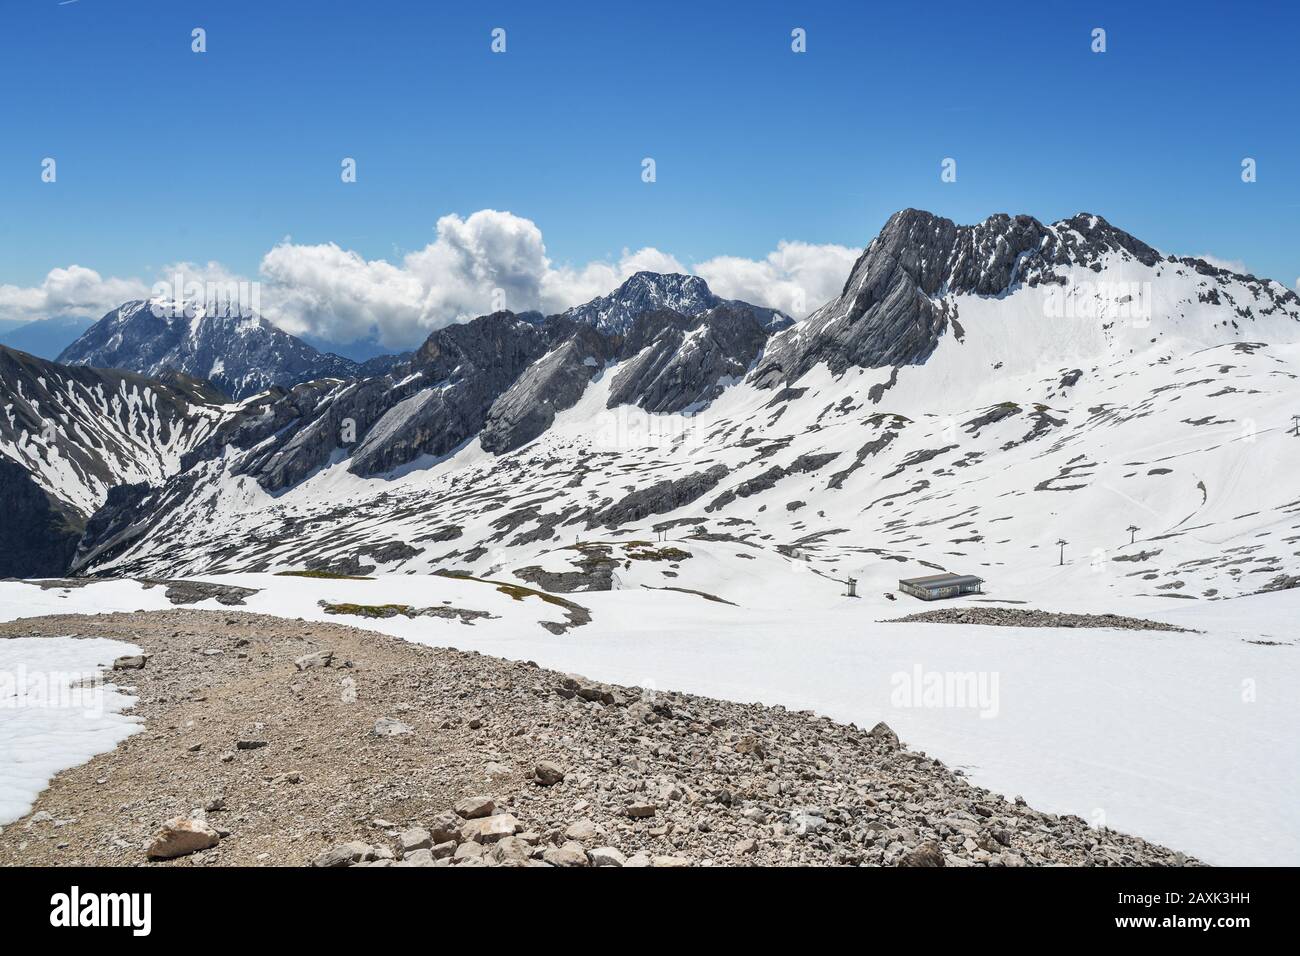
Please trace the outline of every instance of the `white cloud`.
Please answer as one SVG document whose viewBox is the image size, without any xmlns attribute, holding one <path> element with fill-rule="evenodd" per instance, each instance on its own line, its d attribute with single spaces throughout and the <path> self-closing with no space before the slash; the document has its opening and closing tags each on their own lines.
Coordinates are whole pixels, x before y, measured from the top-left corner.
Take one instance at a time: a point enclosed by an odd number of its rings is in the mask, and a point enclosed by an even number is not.
<svg viewBox="0 0 1300 956">
<path fill-rule="evenodd" d="M 369 261 L 332 243 L 319 245 L 295 245 L 285 242 L 268 251 L 261 264 L 263 312 L 268 318 L 294 334 L 311 333 L 329 341 L 346 342 L 365 337 L 375 328 L 389 345 L 408 344 L 413 327 L 418 324 L 425 291 L 417 277 L 383 260 Z"/>
<path fill-rule="evenodd" d="M 706 280 L 714 292 L 725 297 L 778 308 L 800 318 L 840 294 L 860 250 L 837 245 L 814 245 L 802 242 L 783 241 L 764 260 L 754 260 L 728 256 L 721 256 L 696 264 L 694 271 Z"/>
<path fill-rule="evenodd" d="M 369 260 L 335 245 L 296 245 L 285 241 L 266 255 L 261 264 L 267 316 L 292 332 L 310 331 L 328 340 L 350 341 L 377 329 L 382 342 L 394 347 L 415 345 L 436 328 L 503 308 L 515 311 L 539 310 L 551 314 L 610 291 L 637 270 L 686 271 L 678 260 L 651 247 L 624 253 L 617 263 L 595 261 L 579 267 L 555 266 L 547 256 L 541 232 L 535 223 L 507 212 L 483 209 L 465 218 L 453 214 L 439 218 L 433 243 L 407 255 L 396 265 L 384 260 Z"/>
<path fill-rule="evenodd" d="M 415 346 L 434 329 L 501 308 L 554 313 L 611 291 L 636 271 L 691 272 L 678 258 L 652 247 L 623 251 L 616 262 L 598 260 L 579 265 L 554 264 L 547 255 L 541 231 L 533 221 L 497 210 L 480 210 L 464 218 L 454 214 L 438 219 L 433 242 L 395 262 L 368 258 L 332 243 L 298 244 L 286 239 L 267 252 L 260 263 L 257 294 L 261 312 L 288 331 L 342 343 L 377 334 L 381 342 L 392 348 Z M 800 317 L 838 294 L 858 253 L 846 247 L 783 241 L 761 261 L 725 256 L 698 263 L 694 268 L 719 295 L 783 309 Z M 103 279 L 92 270 L 75 267 L 52 271 L 40 288 L 0 287 L 0 319 L 24 315 L 35 318 L 75 312 L 98 317 L 126 299 L 148 296 L 152 286 L 136 279 Z M 213 261 L 205 264 L 179 263 L 162 270 L 156 281 L 164 284 L 213 283 L 248 282 Z"/>
<path fill-rule="evenodd" d="M 141 298 L 148 294 L 148 285 L 136 279 L 103 278 L 97 271 L 74 264 L 66 268 L 53 268 L 38 287 L 22 287 L 6 284 L 0 286 L 0 318 L 23 321 L 65 316 L 98 318 L 124 301 Z"/>
</svg>

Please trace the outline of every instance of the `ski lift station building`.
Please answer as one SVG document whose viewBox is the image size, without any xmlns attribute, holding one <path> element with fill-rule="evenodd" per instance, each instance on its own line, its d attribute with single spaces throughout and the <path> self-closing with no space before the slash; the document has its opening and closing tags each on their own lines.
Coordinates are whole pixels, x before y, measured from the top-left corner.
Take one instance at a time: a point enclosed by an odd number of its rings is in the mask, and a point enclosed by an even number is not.
<svg viewBox="0 0 1300 956">
<path fill-rule="evenodd" d="M 983 579 L 973 575 L 964 575 L 944 573 L 908 579 L 899 579 L 899 590 L 925 601 L 954 597 L 964 594 L 981 592 Z"/>
</svg>

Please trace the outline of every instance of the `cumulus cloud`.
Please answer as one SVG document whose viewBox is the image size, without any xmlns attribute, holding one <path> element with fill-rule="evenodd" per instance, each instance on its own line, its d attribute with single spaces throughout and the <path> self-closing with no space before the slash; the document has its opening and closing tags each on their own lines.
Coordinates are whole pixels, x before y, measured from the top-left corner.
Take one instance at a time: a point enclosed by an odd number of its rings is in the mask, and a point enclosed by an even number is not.
<svg viewBox="0 0 1300 956">
<path fill-rule="evenodd" d="M 798 318 L 803 317 L 840 293 L 860 250 L 838 245 L 815 245 L 802 242 L 782 242 L 762 261 L 723 255 L 697 264 L 693 270 L 706 281 L 714 292 L 725 297 L 778 308 Z"/>
<path fill-rule="evenodd" d="M 334 243 L 301 244 L 285 239 L 264 255 L 255 278 L 258 310 L 285 330 L 343 344 L 375 335 L 385 346 L 396 348 L 415 346 L 434 329 L 496 310 L 558 312 L 611 291 L 636 271 L 697 273 L 719 294 L 781 309 L 800 317 L 838 294 L 858 253 L 845 247 L 782 241 L 774 251 L 759 261 L 723 255 L 688 267 L 670 254 L 654 248 L 624 249 L 615 262 L 599 260 L 576 265 L 553 262 L 547 255 L 541 231 L 532 220 L 488 208 L 463 218 L 452 213 L 437 220 L 433 242 L 396 260 L 370 259 Z M 152 287 L 137 279 L 104 279 L 89 269 L 54 270 L 39 289 L 0 286 L 0 319 L 19 313 L 39 317 L 82 310 L 80 314 L 100 315 L 127 299 L 162 294 L 197 283 L 212 287 L 251 281 L 213 263 L 177 263 L 163 270 Z"/>
<path fill-rule="evenodd" d="M 386 344 L 406 344 L 413 327 L 419 322 L 425 291 L 415 276 L 383 260 L 369 261 L 332 243 L 319 245 L 295 245 L 284 241 L 266 254 L 261 263 L 263 313 L 270 319 L 294 334 L 310 333 L 329 341 L 346 342 L 364 338 L 376 329 Z"/>
<path fill-rule="evenodd" d="M 496 310 L 557 312 L 610 291 L 637 270 L 686 272 L 680 261 L 651 247 L 624 253 L 617 262 L 591 262 L 579 267 L 556 265 L 547 257 L 541 230 L 530 220 L 497 210 L 480 210 L 465 218 L 452 214 L 438 219 L 435 240 L 422 249 L 406 254 L 398 264 L 366 258 L 333 244 L 315 245 L 280 244 L 265 256 L 260 266 L 266 315 L 291 332 L 309 332 L 333 341 L 351 341 L 376 331 L 383 343 L 397 348 L 417 343 L 437 328 Z"/>
<path fill-rule="evenodd" d="M 75 265 L 52 269 L 39 286 L 23 287 L 8 284 L 0 285 L 0 318 L 23 321 L 65 316 L 98 318 L 124 301 L 146 297 L 149 287 L 138 279 L 104 278 L 95 270 Z"/>
</svg>

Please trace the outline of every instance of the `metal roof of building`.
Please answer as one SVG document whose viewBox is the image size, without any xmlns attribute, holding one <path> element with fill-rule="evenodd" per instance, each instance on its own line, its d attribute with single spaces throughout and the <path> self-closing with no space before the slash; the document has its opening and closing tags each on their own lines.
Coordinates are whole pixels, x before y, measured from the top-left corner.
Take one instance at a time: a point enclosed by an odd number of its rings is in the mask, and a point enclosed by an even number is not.
<svg viewBox="0 0 1300 956">
<path fill-rule="evenodd" d="M 948 573 L 943 573 L 909 579 L 900 579 L 900 585 L 909 585 L 926 589 L 931 589 L 972 584 L 982 583 L 983 579 L 973 575 L 963 575 Z"/>
</svg>

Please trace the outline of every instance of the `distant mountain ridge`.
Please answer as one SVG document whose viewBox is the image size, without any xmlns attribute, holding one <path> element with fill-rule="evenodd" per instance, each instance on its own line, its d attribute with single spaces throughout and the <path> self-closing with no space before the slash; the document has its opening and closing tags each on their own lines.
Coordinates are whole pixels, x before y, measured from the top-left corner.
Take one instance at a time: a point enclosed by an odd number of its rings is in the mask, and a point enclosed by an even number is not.
<svg viewBox="0 0 1300 956">
<path fill-rule="evenodd" d="M 561 313 L 564 317 L 593 326 L 606 334 L 626 334 L 638 315 L 657 310 L 669 310 L 692 318 L 723 305 L 731 305 L 749 310 L 761 317 L 761 323 L 772 332 L 791 323 L 793 319 L 776 309 L 725 299 L 713 293 L 703 278 L 692 275 L 639 271 L 627 279 L 616 290 Z"/>
<path fill-rule="evenodd" d="M 16 324 L 0 331 L 0 344 L 42 358 L 52 360 L 95 323 L 93 319 L 79 317 L 57 317 Z"/>
<path fill-rule="evenodd" d="M 353 378 L 386 370 L 401 357 L 379 357 L 362 364 L 331 353 L 323 353 L 256 314 L 210 312 L 202 307 L 192 310 L 193 316 L 152 301 L 136 300 L 113 309 L 58 355 L 59 363 L 106 368 L 121 368 L 156 377 L 169 369 L 209 381 L 234 399 L 243 399 L 273 386 L 287 387 L 318 378 Z"/>
</svg>

